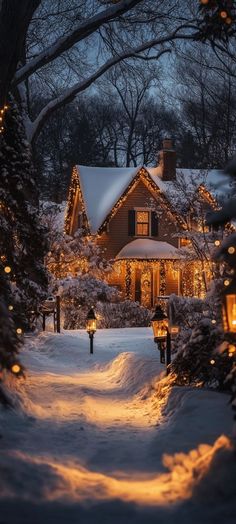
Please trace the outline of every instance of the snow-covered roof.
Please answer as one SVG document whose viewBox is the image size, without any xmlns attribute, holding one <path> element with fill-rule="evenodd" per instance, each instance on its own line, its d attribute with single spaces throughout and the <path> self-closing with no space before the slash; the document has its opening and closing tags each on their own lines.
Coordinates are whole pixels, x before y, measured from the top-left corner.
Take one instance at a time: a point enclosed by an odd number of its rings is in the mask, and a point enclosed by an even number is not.
<svg viewBox="0 0 236 524">
<path fill-rule="evenodd" d="M 106 217 L 132 180 L 140 169 L 140 167 L 123 168 L 97 167 L 77 166 L 80 180 L 80 184 L 90 228 L 92 234 L 95 234 L 104 221 Z"/>
<path fill-rule="evenodd" d="M 124 246 L 118 254 L 117 253 L 116 259 L 180 259 L 181 257 L 179 250 L 172 245 L 168 243 L 154 240 L 146 238 L 140 238 L 133 241 Z"/>
<path fill-rule="evenodd" d="M 204 185 L 208 191 L 210 191 L 216 197 L 225 192 L 225 186 L 228 182 L 227 178 L 222 170 L 210 170 L 192 169 L 176 168 L 176 181 L 163 181 L 161 177 L 161 170 L 160 166 L 151 168 L 146 166 L 146 169 L 157 186 L 168 197 L 173 200 L 175 194 L 180 193 L 179 189 L 182 184 L 189 194 L 189 196 L 193 194 L 200 185 Z"/>
<path fill-rule="evenodd" d="M 117 168 L 111 167 L 90 167 L 78 165 L 77 168 L 79 174 L 80 184 L 90 228 L 92 234 L 95 234 L 103 223 L 109 213 L 142 167 L 144 167 L 157 187 L 163 192 L 174 207 L 178 208 L 180 204 L 184 205 L 185 196 L 187 201 L 189 197 L 193 196 L 198 186 L 203 184 L 215 197 L 223 192 L 222 188 L 226 182 L 226 178 L 222 171 L 216 170 L 211 170 L 207 171 L 201 170 L 176 168 L 176 178 L 177 184 L 173 181 L 163 181 L 161 177 L 161 167 L 147 167 L 145 166 Z M 182 180 L 187 191 L 185 193 L 180 191 L 179 186 Z"/>
</svg>

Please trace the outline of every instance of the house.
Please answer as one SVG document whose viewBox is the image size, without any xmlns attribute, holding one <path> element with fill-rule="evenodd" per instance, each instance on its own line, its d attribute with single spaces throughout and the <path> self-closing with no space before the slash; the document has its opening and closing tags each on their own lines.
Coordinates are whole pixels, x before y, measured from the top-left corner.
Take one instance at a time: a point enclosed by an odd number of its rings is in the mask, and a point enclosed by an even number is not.
<svg viewBox="0 0 236 524">
<path fill-rule="evenodd" d="M 78 228 L 83 228 L 84 234 L 94 236 L 98 245 L 102 248 L 107 259 L 114 260 L 113 270 L 109 276 L 109 283 L 118 287 L 125 297 L 138 301 L 147 307 L 151 307 L 155 304 L 157 296 L 168 295 L 172 293 L 198 296 L 202 294 L 202 268 L 197 261 L 185 262 L 180 248 L 186 244 L 186 223 L 181 213 L 181 205 L 188 205 L 184 200 L 183 195 L 178 194 L 178 182 L 184 181 L 187 192 L 192 192 L 193 199 L 197 189 L 205 203 L 205 208 L 216 207 L 216 201 L 208 189 L 203 183 L 204 175 L 198 170 L 189 170 L 176 168 L 176 153 L 171 139 L 164 139 L 163 148 L 159 155 L 159 164 L 155 167 L 134 167 L 122 168 L 74 166 L 72 174 L 64 231 L 72 236 Z M 192 178 L 198 181 L 193 187 Z M 214 172 L 212 172 L 210 178 L 214 177 Z"/>
</svg>

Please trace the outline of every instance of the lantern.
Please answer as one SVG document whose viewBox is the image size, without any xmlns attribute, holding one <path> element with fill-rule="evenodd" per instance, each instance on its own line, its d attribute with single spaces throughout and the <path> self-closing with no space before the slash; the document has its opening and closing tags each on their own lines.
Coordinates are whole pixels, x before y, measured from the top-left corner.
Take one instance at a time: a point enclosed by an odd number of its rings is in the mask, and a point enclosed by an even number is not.
<svg viewBox="0 0 236 524">
<path fill-rule="evenodd" d="M 224 331 L 227 332 L 236 333 L 236 281 L 232 281 L 227 287 L 224 292 L 223 299 L 223 323 Z"/>
<path fill-rule="evenodd" d="M 167 317 L 160 306 L 156 306 L 156 309 L 151 321 L 154 337 L 154 341 L 157 342 L 165 339 L 167 334 L 168 326 L 168 319 Z"/>
<path fill-rule="evenodd" d="M 87 322 L 86 329 L 90 339 L 90 354 L 93 354 L 93 338 L 96 331 L 96 316 L 94 311 L 93 308 L 91 308 L 88 313 L 87 318 Z"/>
<path fill-rule="evenodd" d="M 94 334 L 96 331 L 96 316 L 94 311 L 93 308 L 91 308 L 88 313 L 87 318 L 87 322 L 86 329 L 89 335 L 90 334 Z"/>
</svg>

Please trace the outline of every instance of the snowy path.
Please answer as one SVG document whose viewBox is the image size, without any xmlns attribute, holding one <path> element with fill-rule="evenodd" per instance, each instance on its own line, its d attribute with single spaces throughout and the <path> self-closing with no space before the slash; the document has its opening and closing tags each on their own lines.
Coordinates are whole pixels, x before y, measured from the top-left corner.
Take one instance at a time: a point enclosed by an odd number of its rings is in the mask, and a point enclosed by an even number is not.
<svg viewBox="0 0 236 524">
<path fill-rule="evenodd" d="M 22 399 L 21 410 L 1 413 L 2 438 L 0 442 L 1 459 L 0 504 L 1 524 L 31 524 L 45 522 L 55 523 L 100 522 L 148 523 L 157 522 L 178 523 L 188 522 L 189 514 L 198 502 L 191 500 L 191 494 L 195 488 L 197 474 L 205 475 L 216 449 L 220 447 L 227 453 L 228 441 L 226 437 L 213 444 L 222 433 L 230 434 L 232 423 L 232 415 L 225 395 L 187 388 L 172 388 L 169 379 L 159 379 L 164 367 L 160 365 L 150 329 L 100 330 L 95 337 L 94 355 L 89 354 L 88 334 L 84 332 L 66 332 L 60 335 L 46 334 L 30 339 L 24 352 L 23 359 L 27 369 L 27 380 L 18 384 Z M 211 522 L 203 503 L 201 522 Z M 167 452 L 169 456 L 163 463 L 163 457 Z M 227 523 L 231 523 L 230 511 Z M 221 505 L 216 514 L 221 514 Z M 201 523 L 191 517 L 194 523 Z"/>
</svg>

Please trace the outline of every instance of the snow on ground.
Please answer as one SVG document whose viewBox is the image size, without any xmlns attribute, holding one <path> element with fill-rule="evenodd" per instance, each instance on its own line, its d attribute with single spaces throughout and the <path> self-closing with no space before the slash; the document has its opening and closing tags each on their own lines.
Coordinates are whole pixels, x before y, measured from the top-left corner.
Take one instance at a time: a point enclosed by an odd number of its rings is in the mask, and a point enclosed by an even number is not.
<svg viewBox="0 0 236 524">
<path fill-rule="evenodd" d="M 95 334 L 94 354 L 90 356 L 88 334 L 83 331 L 70 331 L 59 334 L 47 333 L 28 339 L 22 358 L 27 370 L 26 381 L 18 381 L 18 410 L 0 411 L 1 432 L 0 481 L 0 524 L 83 523 L 148 523 L 187 524 L 191 518 L 193 524 L 217 522 L 228 524 L 235 522 L 235 489 L 232 475 L 236 473 L 229 437 L 232 427 L 232 415 L 226 395 L 205 390 L 173 387 L 171 379 L 166 377 L 155 346 L 150 328 L 100 330 Z"/>
</svg>

